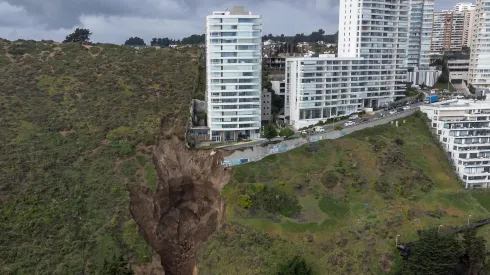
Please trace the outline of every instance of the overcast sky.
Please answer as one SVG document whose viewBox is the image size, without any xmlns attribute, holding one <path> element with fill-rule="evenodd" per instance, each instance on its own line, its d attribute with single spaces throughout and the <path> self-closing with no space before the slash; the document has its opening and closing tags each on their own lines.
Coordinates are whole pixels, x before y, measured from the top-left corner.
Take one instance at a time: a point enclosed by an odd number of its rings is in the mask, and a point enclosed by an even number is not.
<svg viewBox="0 0 490 275">
<path fill-rule="evenodd" d="M 235 5 L 244 5 L 246 9 L 263 16 L 263 27 L 264 33 L 291 35 L 297 33 L 309 33 L 320 28 L 324 29 L 328 34 L 337 31 L 338 21 L 338 0 L 237 0 L 236 2 L 228 0 L 0 0 L 0 37 L 14 40 L 19 38 L 40 40 L 47 39 L 62 41 L 67 34 L 77 27 L 90 29 L 92 33 L 92 41 L 122 44 L 128 38 L 132 36 L 139 36 L 147 42 L 153 37 L 167 37 L 176 39 L 195 34 L 203 34 L 205 28 L 204 21 L 206 16 L 214 10 L 224 10 Z M 458 0 L 436 0 L 436 11 L 452 8 Z"/>
</svg>

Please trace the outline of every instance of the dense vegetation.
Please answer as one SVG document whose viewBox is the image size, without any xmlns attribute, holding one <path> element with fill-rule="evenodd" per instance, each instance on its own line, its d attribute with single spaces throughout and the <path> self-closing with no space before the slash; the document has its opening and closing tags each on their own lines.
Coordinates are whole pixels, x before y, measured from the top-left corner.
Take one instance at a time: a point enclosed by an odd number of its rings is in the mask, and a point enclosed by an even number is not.
<svg viewBox="0 0 490 275">
<path fill-rule="evenodd" d="M 170 45 L 194 45 L 201 44 L 205 43 L 205 34 L 197 35 L 198 34 L 194 34 L 188 37 L 184 37 L 182 40 L 178 39 L 177 40 L 168 38 L 169 37 L 161 38 L 152 38 L 151 43 L 150 41 L 151 46 L 156 46 L 167 47 Z"/>
<path fill-rule="evenodd" d="M 130 37 L 129 39 L 125 41 L 124 45 L 129 46 L 144 46 L 145 44 L 144 40 L 142 38 L 138 37 Z"/>
<path fill-rule="evenodd" d="M 74 32 L 66 36 L 65 40 L 63 41 L 64 43 L 77 42 L 83 42 L 81 43 L 89 42 L 90 40 L 91 33 L 89 29 L 84 29 L 76 28 Z"/>
<path fill-rule="evenodd" d="M 127 267 L 151 261 L 151 249 L 144 241 L 128 211 L 129 200 L 126 185 L 131 184 L 149 185 L 154 191 L 157 183 L 156 173 L 151 160 L 151 151 L 157 135 L 173 133 L 182 134 L 188 108 L 197 78 L 197 61 L 201 52 L 196 47 L 179 50 L 153 48 L 138 50 L 128 47 L 109 45 L 84 46 L 78 43 L 57 44 L 51 41 L 0 41 L 0 210 L 0 274 L 100 274 L 129 273 Z"/>
<path fill-rule="evenodd" d="M 482 267 L 483 259 L 464 260 L 466 256 L 473 257 L 476 253 L 468 253 L 459 237 L 450 233 L 453 228 L 465 226 L 469 215 L 472 221 L 490 217 L 490 193 L 475 193 L 464 189 L 454 173 L 445 153 L 431 135 L 423 117 L 419 114 L 399 122 L 399 127 L 390 124 L 363 130 L 337 140 L 329 140 L 303 146 L 285 153 L 269 156 L 261 161 L 235 167 L 232 181 L 225 187 L 223 194 L 227 200 L 227 222 L 202 250 L 199 269 L 201 274 L 276 274 L 286 266 L 298 266 L 286 262 L 298 256 L 304 257 L 306 269 L 311 268 L 311 274 L 440 274 L 432 271 L 443 270 L 429 265 L 440 262 L 451 270 L 444 261 L 454 260 L 455 266 L 459 263 L 478 263 L 472 266 Z M 398 234 L 400 244 L 414 243 L 411 256 L 403 261 L 394 245 Z M 421 259 L 435 253 L 430 247 L 435 242 L 434 248 L 445 249 L 445 254 L 430 257 L 428 269 L 420 269 L 410 263 L 420 263 Z M 442 239 L 427 238 L 423 235 L 419 238 L 418 231 L 434 228 Z M 478 229 L 478 235 L 472 239 L 484 238 L 490 240 L 490 226 Z M 472 247 L 481 252 L 483 242 L 477 241 Z M 413 273 L 418 270 L 429 270 L 429 273 Z M 449 253 L 456 245 L 462 248 Z M 397 273 L 401 270 L 412 273 Z"/>
<path fill-rule="evenodd" d="M 473 229 L 465 231 L 460 241 L 455 234 L 447 234 L 437 229 L 433 228 L 422 232 L 420 239 L 410 247 L 410 252 L 403 261 L 399 261 L 397 266 L 394 267 L 394 273 L 401 275 L 415 275 L 419 274 L 446 275 L 452 274 L 457 275 L 469 274 L 470 275 L 485 275 L 490 274 L 490 261 L 486 261 L 486 243 L 485 239 L 477 235 L 477 231 Z"/>
<path fill-rule="evenodd" d="M 322 41 L 326 43 L 337 43 L 338 37 L 338 31 L 334 34 L 325 34 L 325 32 L 322 28 L 317 31 L 313 31 L 310 35 L 306 35 L 303 33 L 292 36 L 285 36 L 284 34 L 278 35 L 271 35 L 273 34 L 264 35 L 262 38 L 263 41 L 271 40 L 281 42 L 297 43 L 300 42 L 317 42 Z"/>
</svg>

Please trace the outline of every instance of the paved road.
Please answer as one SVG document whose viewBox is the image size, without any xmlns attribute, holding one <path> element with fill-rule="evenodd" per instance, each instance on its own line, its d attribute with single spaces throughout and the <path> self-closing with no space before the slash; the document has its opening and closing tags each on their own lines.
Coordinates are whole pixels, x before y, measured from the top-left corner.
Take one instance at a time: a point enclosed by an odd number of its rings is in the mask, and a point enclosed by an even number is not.
<svg viewBox="0 0 490 275">
<path fill-rule="evenodd" d="M 258 161 L 269 155 L 281 153 L 285 152 L 309 143 L 321 140 L 334 139 L 340 138 L 356 131 L 389 123 L 394 120 L 400 120 L 414 113 L 419 108 L 412 108 L 412 109 L 369 122 L 345 128 L 341 131 L 330 131 L 310 136 L 306 138 L 291 139 L 283 141 L 277 144 L 266 146 L 256 146 L 252 148 L 239 148 L 242 150 L 234 150 L 232 154 L 223 158 L 222 165 L 226 167 L 240 165 L 246 163 Z"/>
<path fill-rule="evenodd" d="M 333 131 L 334 125 L 339 124 L 344 128 L 341 132 L 344 134 L 349 134 L 355 131 L 376 126 L 385 124 L 390 122 L 413 114 L 424 103 L 415 103 L 417 104 L 412 104 L 410 109 L 402 111 L 392 115 L 388 111 L 384 110 L 375 111 L 375 115 L 368 117 L 367 121 L 362 122 L 362 118 L 355 119 L 356 125 L 351 126 L 347 127 L 344 126 L 345 121 L 340 122 L 335 124 L 325 126 L 326 131 L 319 133 L 314 133 L 308 136 L 315 136 L 324 135 L 329 132 L 339 133 L 339 135 L 334 135 L 336 139 L 341 136 L 339 131 Z M 241 144 L 238 144 L 230 146 L 223 146 L 218 148 L 228 150 L 236 150 L 251 147 L 256 145 L 260 145 L 268 142 L 267 138 L 261 140 L 253 141 Z M 273 141 L 284 140 L 282 137 L 273 139 Z M 296 136 L 300 135 L 297 132 L 295 135 Z"/>
<path fill-rule="evenodd" d="M 464 83 L 456 84 L 457 83 L 453 84 L 452 84 L 455 89 L 459 92 L 464 94 L 465 96 L 469 96 L 473 95 L 469 92 L 469 90 Z"/>
</svg>

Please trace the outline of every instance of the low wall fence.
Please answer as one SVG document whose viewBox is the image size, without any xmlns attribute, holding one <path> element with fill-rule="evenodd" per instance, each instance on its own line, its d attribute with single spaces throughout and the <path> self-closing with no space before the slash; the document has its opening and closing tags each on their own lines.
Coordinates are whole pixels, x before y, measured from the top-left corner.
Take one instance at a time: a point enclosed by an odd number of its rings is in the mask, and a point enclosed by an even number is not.
<svg viewBox="0 0 490 275">
<path fill-rule="evenodd" d="M 344 136 L 356 131 L 369 127 L 373 127 L 391 122 L 391 121 L 403 118 L 413 114 L 419 108 L 415 108 L 408 111 L 373 121 L 366 124 L 371 125 L 366 127 L 366 125 L 360 124 L 356 126 L 347 128 L 341 131 L 331 131 L 316 135 L 297 139 L 285 140 L 277 144 L 257 145 L 243 149 L 236 150 L 229 156 L 224 158 L 221 164 L 224 167 L 228 167 L 246 164 L 246 163 L 259 161 L 270 155 L 287 152 L 288 151 L 299 147 L 305 144 L 317 142 L 321 140 L 332 139 L 336 139 Z"/>
</svg>

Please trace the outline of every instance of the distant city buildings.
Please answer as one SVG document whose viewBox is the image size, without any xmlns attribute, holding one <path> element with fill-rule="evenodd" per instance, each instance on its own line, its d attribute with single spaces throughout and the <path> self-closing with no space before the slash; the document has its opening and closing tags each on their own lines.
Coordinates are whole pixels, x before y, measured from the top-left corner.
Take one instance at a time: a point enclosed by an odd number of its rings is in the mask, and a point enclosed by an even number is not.
<svg viewBox="0 0 490 275">
<path fill-rule="evenodd" d="M 471 46 L 468 82 L 475 87 L 482 88 L 490 88 L 490 33 L 490 0 L 476 0 L 476 3 L 474 19 L 473 34 Z"/>
<path fill-rule="evenodd" d="M 431 126 L 438 136 L 441 143 L 451 159 L 456 169 L 457 174 L 464 183 L 466 188 L 490 188 L 490 101 L 462 101 L 454 100 L 444 102 L 436 103 L 426 106 L 422 106 L 421 110 L 426 113 L 431 122 Z"/>
<path fill-rule="evenodd" d="M 475 5 L 474 3 L 468 2 L 464 2 L 460 3 L 457 3 L 453 8 L 454 11 L 458 11 L 460 12 L 468 10 L 474 10 L 476 6 Z"/>
<path fill-rule="evenodd" d="M 470 47 L 472 42 L 474 25 L 475 19 L 475 10 L 474 8 L 472 9 L 467 9 L 463 10 L 464 16 L 463 39 L 462 44 L 463 47 Z"/>
<path fill-rule="evenodd" d="M 247 11 L 241 6 L 237 6 L 228 11 L 220 11 L 214 12 L 206 18 L 206 62 L 207 88 L 206 92 L 207 114 L 207 124 L 210 129 L 212 141 L 231 141 L 236 140 L 240 137 L 255 139 L 260 137 L 260 131 L 262 115 L 261 102 L 261 83 L 262 55 L 261 41 L 262 33 L 262 19 L 260 15 L 255 15 Z"/>
<path fill-rule="evenodd" d="M 445 11 L 442 12 L 435 12 L 433 18 L 433 26 L 431 42 L 431 54 L 440 54 L 446 51 L 461 51 L 463 46 L 463 39 L 465 23 L 465 12 Z"/>
</svg>

